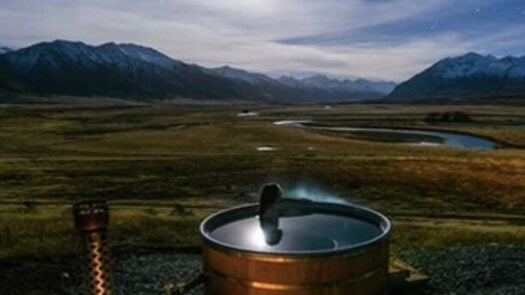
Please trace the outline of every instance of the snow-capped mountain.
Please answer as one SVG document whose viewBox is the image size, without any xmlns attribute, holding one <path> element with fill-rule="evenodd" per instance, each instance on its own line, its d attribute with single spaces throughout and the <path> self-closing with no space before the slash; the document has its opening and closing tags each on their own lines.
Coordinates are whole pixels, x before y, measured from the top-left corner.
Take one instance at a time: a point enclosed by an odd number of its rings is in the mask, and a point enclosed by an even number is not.
<svg viewBox="0 0 525 295">
<path fill-rule="evenodd" d="M 134 44 L 116 44 L 111 42 L 97 46 L 93 46 L 80 42 L 58 40 L 51 42 L 44 42 L 0 55 L 0 89 L 12 93 L 22 92 L 30 94 L 49 95 L 61 94 L 81 96 L 106 96 L 137 99 L 163 99 L 179 97 L 199 99 L 227 99 L 261 101 L 295 102 L 299 101 L 322 102 L 346 101 L 382 97 L 389 89 L 379 91 L 374 82 L 363 80 L 354 81 L 330 79 L 321 75 L 299 80 L 297 84 L 289 83 L 286 78 L 274 79 L 268 76 L 226 66 L 218 68 L 210 69 L 176 60 L 169 57 L 154 49 Z"/>
<path fill-rule="evenodd" d="M 2 54 L 12 51 L 12 49 L 8 47 L 4 46 L 0 46 L 0 54 Z"/>
<path fill-rule="evenodd" d="M 290 86 L 290 87 L 305 88 L 305 85 L 303 85 L 301 80 L 291 76 L 285 75 L 283 76 L 282 76 L 277 80 L 283 84 Z"/>
<path fill-rule="evenodd" d="M 525 57 L 515 57 L 509 56 L 501 58 L 497 58 L 491 55 L 484 56 L 476 53 L 468 53 L 458 57 L 443 59 L 424 71 L 398 86 L 389 96 L 390 98 L 403 99 L 411 99 L 471 97 L 510 96 L 525 96 Z"/>
<path fill-rule="evenodd" d="M 323 75 L 316 75 L 302 79 L 298 79 L 288 76 L 283 76 L 278 79 L 283 83 L 294 87 L 307 88 L 314 88 L 338 91 L 349 91 L 366 93 L 367 92 L 387 95 L 394 89 L 396 85 L 394 82 L 378 81 L 373 81 L 362 79 L 358 79 L 354 81 L 347 79 L 342 80 L 329 78 Z"/>
<path fill-rule="evenodd" d="M 167 68 L 174 67 L 179 67 L 185 65 L 182 62 L 172 59 L 158 51 L 151 48 L 146 47 L 133 44 L 121 44 L 116 46 L 128 57 L 134 58 L 146 62 L 158 65 Z M 114 43 L 108 43 L 114 46 Z"/>
<path fill-rule="evenodd" d="M 299 79 L 289 76 L 282 76 L 277 79 L 274 79 L 266 75 L 258 73 L 254 73 L 239 69 L 234 68 L 227 66 L 211 69 L 212 72 L 227 78 L 239 81 L 245 82 L 267 93 L 272 92 L 286 93 L 291 96 L 300 97 L 307 95 L 313 98 L 322 98 L 326 96 L 330 96 L 334 99 L 338 99 L 346 97 L 367 98 L 378 98 L 391 92 L 396 85 L 395 83 L 379 81 L 378 82 L 361 79 L 353 81 L 347 79 L 343 80 L 333 79 L 327 77 L 323 75 L 315 75 L 307 78 Z"/>
<path fill-rule="evenodd" d="M 83 96 L 103 96 L 145 98 L 189 97 L 199 99 L 205 99 L 212 96 L 218 99 L 224 99 L 232 97 L 243 97 L 242 92 L 238 91 L 236 84 L 229 80 L 215 75 L 210 75 L 195 65 L 190 65 L 172 59 L 153 49 L 131 44 L 122 44 L 108 43 L 97 46 L 92 46 L 79 42 L 59 41 L 45 42 L 7 53 L 0 56 L 0 88 L 6 88 L 13 92 L 22 92 L 37 93 L 42 95 L 57 94 L 63 94 Z M 17 75 L 8 75 L 13 72 Z"/>
<path fill-rule="evenodd" d="M 73 42 L 57 40 L 49 43 L 42 43 L 7 54 L 6 58 L 11 64 L 15 68 L 22 73 L 26 73 L 38 65 L 38 63 L 46 63 L 54 67 L 57 71 L 61 65 L 66 66 L 74 65 L 80 67 L 93 68 L 102 65 L 110 65 L 125 68 L 129 66 L 136 66 L 141 63 L 159 66 L 169 69 L 172 67 L 182 66 L 181 62 L 172 59 L 153 49 L 131 44 L 124 44 L 106 43 L 99 46 L 93 46 L 87 45 L 81 42 Z"/>
<path fill-rule="evenodd" d="M 481 76 L 493 76 L 515 78 L 521 78 L 525 77 L 525 57 L 520 58 L 509 56 L 499 59 L 491 55 L 485 56 L 475 53 L 468 53 L 468 54 L 455 58 L 448 58 L 436 64 L 434 69 L 436 72 L 441 72 L 444 78 L 452 79 L 464 77 Z"/>
<path fill-rule="evenodd" d="M 263 74 L 256 73 L 252 73 L 244 70 L 233 68 L 229 66 L 222 66 L 224 67 L 215 68 L 211 69 L 211 71 L 221 76 L 237 80 L 241 80 L 251 84 L 262 84 L 266 83 L 273 84 L 277 83 L 275 80 Z"/>
</svg>

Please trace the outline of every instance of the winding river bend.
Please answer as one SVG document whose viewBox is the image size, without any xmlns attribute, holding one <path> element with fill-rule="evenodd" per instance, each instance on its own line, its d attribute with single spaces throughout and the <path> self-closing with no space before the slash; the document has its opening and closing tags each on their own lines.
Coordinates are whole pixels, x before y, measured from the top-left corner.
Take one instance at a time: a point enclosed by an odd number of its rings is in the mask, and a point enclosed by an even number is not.
<svg viewBox="0 0 525 295">
<path fill-rule="evenodd" d="M 313 121 L 303 120 L 286 120 L 273 122 L 277 125 L 292 126 L 320 130 L 353 134 L 358 135 L 362 135 L 372 139 L 393 142 L 399 142 L 419 146 L 440 146 L 456 148 L 465 148 L 472 149 L 491 150 L 495 148 L 497 143 L 489 139 L 466 134 L 442 131 L 432 131 L 404 129 L 382 128 L 349 127 L 345 126 L 326 126 L 320 125 Z"/>
</svg>

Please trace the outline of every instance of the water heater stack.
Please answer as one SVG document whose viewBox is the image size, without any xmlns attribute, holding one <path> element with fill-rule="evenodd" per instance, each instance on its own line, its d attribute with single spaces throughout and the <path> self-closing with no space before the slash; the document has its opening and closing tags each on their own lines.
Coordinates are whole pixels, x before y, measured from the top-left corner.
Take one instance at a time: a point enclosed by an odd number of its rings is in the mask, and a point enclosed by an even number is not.
<svg viewBox="0 0 525 295">
<path fill-rule="evenodd" d="M 87 201 L 79 202 L 73 205 L 73 212 L 76 229 L 79 231 L 83 242 L 85 256 L 84 289 L 86 295 L 108 295 L 112 294 L 112 284 L 111 265 L 109 251 L 107 231 L 109 220 L 109 211 L 106 202 L 97 200 L 98 201 Z"/>
</svg>

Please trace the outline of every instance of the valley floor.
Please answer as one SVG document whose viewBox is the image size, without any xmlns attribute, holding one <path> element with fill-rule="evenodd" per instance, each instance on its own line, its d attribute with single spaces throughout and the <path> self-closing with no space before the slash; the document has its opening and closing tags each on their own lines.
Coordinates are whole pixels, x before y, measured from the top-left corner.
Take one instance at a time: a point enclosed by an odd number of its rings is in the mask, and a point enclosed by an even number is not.
<svg viewBox="0 0 525 295">
<path fill-rule="evenodd" d="M 0 109 L 0 261 L 56 259 L 79 254 L 78 239 L 72 225 L 71 204 L 80 199 L 103 198 L 108 200 L 112 211 L 111 240 L 113 246 L 174 246 L 199 244 L 197 226 L 205 216 L 220 209 L 254 200 L 261 183 L 275 181 L 290 189 L 305 188 L 329 193 L 382 211 L 394 221 L 392 252 L 401 254 L 415 247 L 439 247 L 525 244 L 525 106 L 465 105 L 432 106 L 414 105 L 356 105 L 322 106 L 187 106 L 175 105 L 127 106 L 11 105 Z M 358 134 L 342 134 L 275 125 L 275 121 L 305 119 L 330 124 L 343 124 L 350 126 L 413 128 L 458 131 L 490 138 L 498 142 L 498 148 L 492 151 L 415 146 L 390 140 L 381 141 Z M 427 123 L 425 119 L 432 112 L 444 113 L 458 111 L 467 113 L 472 122 Z M 257 116 L 236 116 L 247 108 Z"/>
</svg>

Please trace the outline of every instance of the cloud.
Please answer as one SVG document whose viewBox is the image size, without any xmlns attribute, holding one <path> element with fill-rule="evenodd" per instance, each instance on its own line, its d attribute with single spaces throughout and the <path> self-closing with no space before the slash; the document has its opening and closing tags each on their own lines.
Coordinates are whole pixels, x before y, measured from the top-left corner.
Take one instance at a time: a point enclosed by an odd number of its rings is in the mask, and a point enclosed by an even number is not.
<svg viewBox="0 0 525 295">
<path fill-rule="evenodd" d="M 109 41 L 138 43 L 156 48 L 175 58 L 208 66 L 230 65 L 271 74 L 317 72 L 339 76 L 380 78 L 399 81 L 407 78 L 440 58 L 473 50 L 478 46 L 490 46 L 491 37 L 511 46 L 520 43 L 510 38 L 491 34 L 478 40 L 466 40 L 461 30 L 443 31 L 426 35 L 419 34 L 415 35 L 407 34 L 397 42 L 381 37 L 381 32 L 373 29 L 392 25 L 426 20 L 429 16 L 436 17 L 468 9 L 470 4 L 489 5 L 496 0 L 465 0 L 461 6 L 450 1 L 432 0 L 421 1 L 409 0 L 212 0 L 205 1 L 187 0 L 103 0 L 81 1 L 77 0 L 3 0 L 0 10 L 0 17 L 4 26 L 0 33 L 0 40 L 3 44 L 20 47 L 39 41 L 59 38 L 83 41 L 96 44 Z"/>
</svg>

